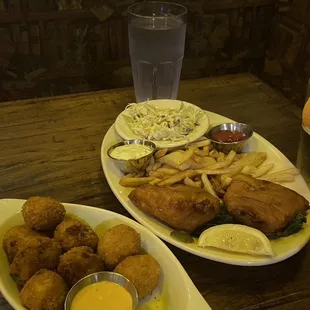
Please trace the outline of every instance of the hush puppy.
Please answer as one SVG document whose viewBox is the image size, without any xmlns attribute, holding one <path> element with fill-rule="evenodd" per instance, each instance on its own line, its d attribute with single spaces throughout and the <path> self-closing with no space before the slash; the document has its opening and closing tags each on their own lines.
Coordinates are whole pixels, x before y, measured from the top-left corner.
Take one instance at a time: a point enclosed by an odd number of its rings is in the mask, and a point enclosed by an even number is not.
<svg viewBox="0 0 310 310">
<path fill-rule="evenodd" d="M 14 258 L 10 267 L 10 271 L 12 276 L 19 285 L 23 286 L 38 270 L 43 269 L 56 269 L 59 261 L 59 258 L 62 253 L 62 249 L 60 245 L 56 240 L 45 237 L 38 237 L 34 238 L 28 239 L 26 243 L 23 248 L 21 248 Z"/>
<path fill-rule="evenodd" d="M 26 225 L 21 225 L 13 227 L 12 228 L 8 230 L 4 236 L 3 241 L 3 248 L 8 258 L 10 264 L 20 249 L 24 246 L 28 239 L 38 237 L 44 237 L 44 235 L 43 235 L 38 232 L 31 230 L 31 228 Z"/>
<path fill-rule="evenodd" d="M 130 256 L 126 258 L 119 264 L 117 266 L 114 271 L 126 277 L 133 283 L 136 288 L 138 293 L 139 299 L 142 299 L 151 294 L 158 284 L 160 276 L 160 272 L 161 268 L 158 262 L 150 255 L 146 254 L 147 255 L 140 255 Z"/>
<path fill-rule="evenodd" d="M 65 299 L 68 292 L 68 288 L 65 282 L 59 274 L 50 270 L 42 269 L 34 274 L 27 282 L 20 292 L 20 296 L 22 304 L 28 309 L 33 310 L 63 310 L 64 304 Z"/>
<path fill-rule="evenodd" d="M 59 264 L 57 268 L 57 271 L 64 279 L 70 288 L 77 282 L 84 277 L 90 274 L 104 270 L 104 263 L 100 256 L 93 253 L 93 251 L 90 247 L 86 246 L 79 246 L 71 249 L 67 252 L 63 254 L 60 258 Z"/>
<path fill-rule="evenodd" d="M 94 250 L 96 250 L 98 241 L 98 237 L 95 232 L 91 228 L 91 227 L 78 221 L 74 219 L 66 219 L 57 226 L 54 235 L 55 239 L 59 241 L 64 250 L 67 251 L 75 247 L 84 246 L 88 246 Z"/>
<path fill-rule="evenodd" d="M 124 259 L 129 256 L 139 254 L 141 249 L 141 239 L 140 234 L 136 232 L 133 228 L 123 224 L 119 224 L 106 231 L 102 238 L 100 238 L 98 245 L 98 253 L 103 259 L 108 270 L 112 270 Z"/>
<path fill-rule="evenodd" d="M 28 226 L 35 230 L 44 231 L 54 230 L 57 225 L 62 221 L 64 217 L 66 212 L 64 206 L 60 203 L 52 198 L 42 197 L 32 197 L 27 200 L 23 206 L 22 210 L 22 214 L 25 222 Z"/>
</svg>

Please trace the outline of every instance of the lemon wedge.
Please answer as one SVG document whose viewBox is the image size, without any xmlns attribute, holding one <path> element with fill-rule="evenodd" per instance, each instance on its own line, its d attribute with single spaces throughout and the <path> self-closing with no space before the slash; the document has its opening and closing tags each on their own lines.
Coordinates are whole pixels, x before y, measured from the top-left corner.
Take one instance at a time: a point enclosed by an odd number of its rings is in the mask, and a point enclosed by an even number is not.
<svg viewBox="0 0 310 310">
<path fill-rule="evenodd" d="M 198 247 L 212 247 L 232 252 L 243 253 L 252 255 L 256 255 L 273 256 L 275 255 L 272 249 L 271 244 L 268 238 L 260 231 L 256 229 L 252 228 L 248 226 L 236 224 L 225 224 L 212 227 L 203 231 L 199 238 L 198 243 Z"/>
<path fill-rule="evenodd" d="M 303 112 L 302 118 L 304 126 L 310 126 L 310 98 L 309 98 L 304 107 Z"/>
</svg>

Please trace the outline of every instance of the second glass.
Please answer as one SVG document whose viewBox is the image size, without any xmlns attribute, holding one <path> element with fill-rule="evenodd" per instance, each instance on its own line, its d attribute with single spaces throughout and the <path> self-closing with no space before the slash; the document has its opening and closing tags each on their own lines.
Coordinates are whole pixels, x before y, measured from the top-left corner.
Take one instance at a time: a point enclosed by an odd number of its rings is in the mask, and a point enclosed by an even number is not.
<svg viewBox="0 0 310 310">
<path fill-rule="evenodd" d="M 187 11 L 185 7 L 177 4 L 161 2 L 147 2 L 132 5 L 128 9 L 129 17 L 129 46 L 134 83 L 136 98 L 137 102 L 155 99 L 176 99 L 177 95 L 184 54 L 186 30 L 186 21 Z"/>
<path fill-rule="evenodd" d="M 302 126 L 300 136 L 300 141 L 298 150 L 297 165 L 296 165 L 298 169 L 299 169 L 301 174 L 305 180 L 310 190 L 310 137 L 310 127 Z"/>
</svg>

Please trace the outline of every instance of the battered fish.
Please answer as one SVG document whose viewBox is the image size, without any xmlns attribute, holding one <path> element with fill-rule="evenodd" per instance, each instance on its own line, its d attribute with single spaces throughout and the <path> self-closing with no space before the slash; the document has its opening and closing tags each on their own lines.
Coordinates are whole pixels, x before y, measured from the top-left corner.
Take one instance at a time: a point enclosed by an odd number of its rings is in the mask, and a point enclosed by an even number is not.
<svg viewBox="0 0 310 310">
<path fill-rule="evenodd" d="M 130 200 L 142 211 L 159 219 L 166 223 L 173 228 L 191 233 L 196 229 L 214 218 L 218 214 L 220 207 L 220 201 L 202 189 L 190 187 L 183 185 L 179 185 L 171 187 L 161 187 L 154 185 L 146 185 L 146 186 L 135 188 L 129 195 Z"/>
<path fill-rule="evenodd" d="M 256 228 L 266 234 L 278 232 L 283 229 L 300 213 L 305 213 L 308 208 L 309 210 L 309 202 L 303 197 L 297 193 L 289 189 L 277 184 L 261 180 L 259 180 L 247 175 L 241 174 L 235 176 L 224 197 L 224 201 L 228 211 L 238 222 Z"/>
</svg>

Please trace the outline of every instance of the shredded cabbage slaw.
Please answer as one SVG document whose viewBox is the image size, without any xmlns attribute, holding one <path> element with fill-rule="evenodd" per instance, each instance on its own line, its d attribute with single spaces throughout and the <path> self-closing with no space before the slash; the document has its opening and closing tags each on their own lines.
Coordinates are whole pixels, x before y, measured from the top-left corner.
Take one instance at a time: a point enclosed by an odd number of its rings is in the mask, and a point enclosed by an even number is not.
<svg viewBox="0 0 310 310">
<path fill-rule="evenodd" d="M 128 105 L 126 108 L 127 115 L 125 117 L 131 130 L 137 135 L 143 137 L 144 139 L 156 141 L 172 141 L 174 142 L 186 139 L 189 134 L 194 131 L 195 128 L 200 125 L 200 118 L 205 114 L 201 109 L 189 106 L 185 106 L 182 101 L 179 109 L 170 108 L 164 109 L 155 107 L 148 103 L 140 104 L 133 103 Z"/>
</svg>

